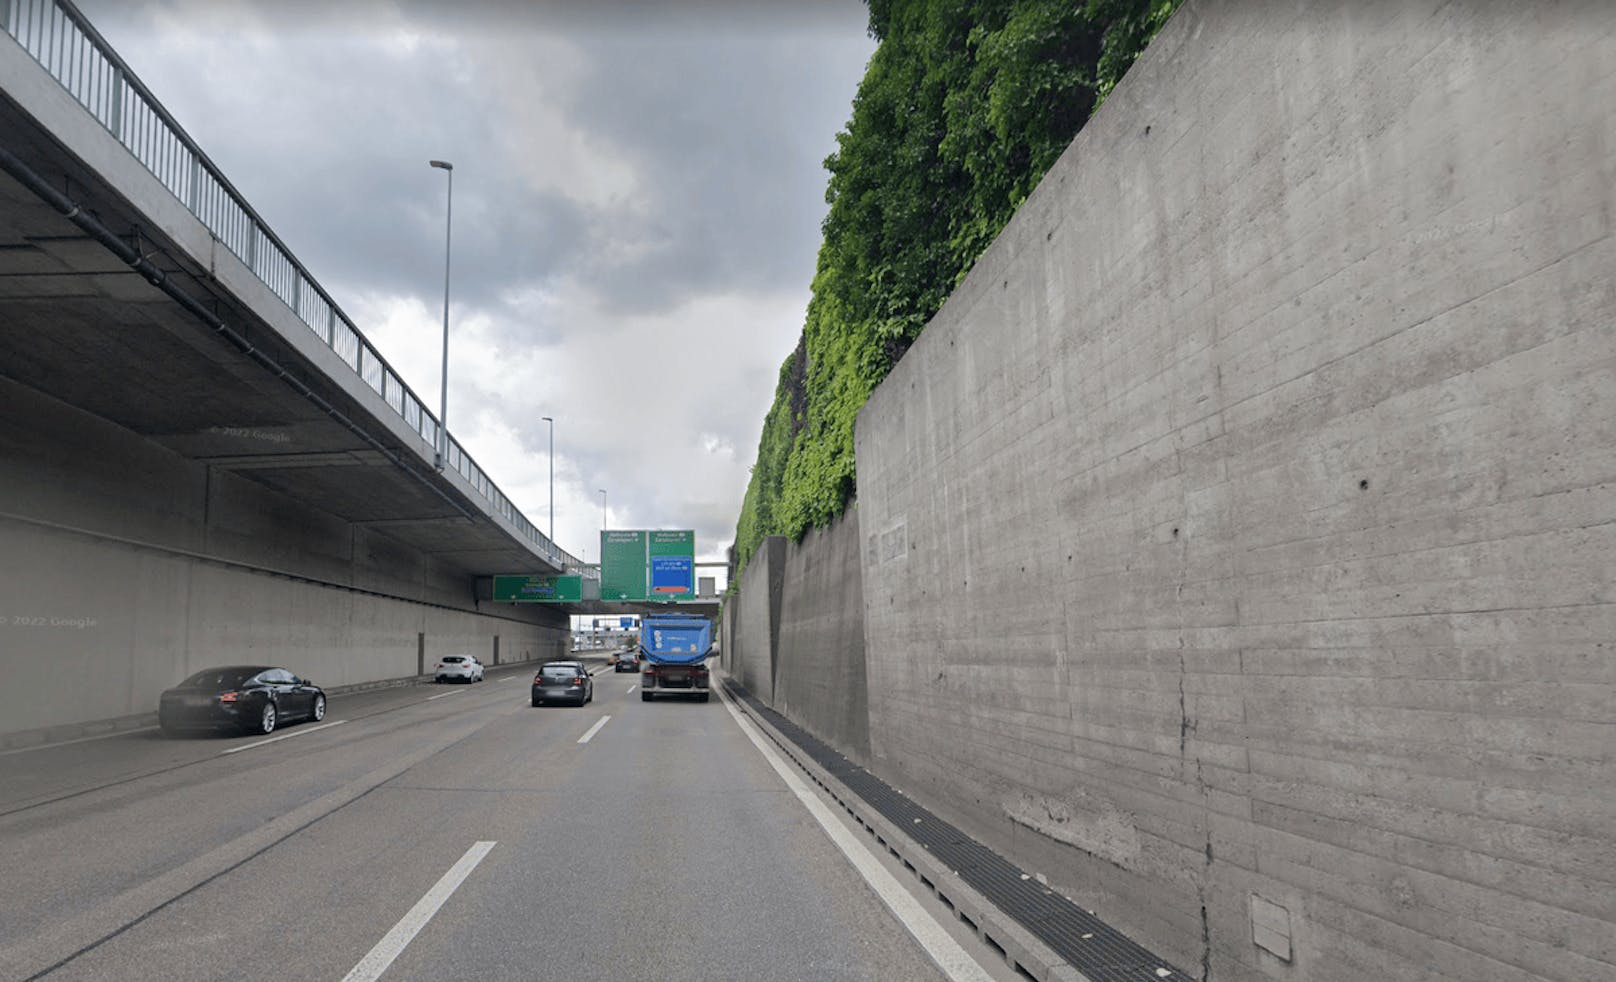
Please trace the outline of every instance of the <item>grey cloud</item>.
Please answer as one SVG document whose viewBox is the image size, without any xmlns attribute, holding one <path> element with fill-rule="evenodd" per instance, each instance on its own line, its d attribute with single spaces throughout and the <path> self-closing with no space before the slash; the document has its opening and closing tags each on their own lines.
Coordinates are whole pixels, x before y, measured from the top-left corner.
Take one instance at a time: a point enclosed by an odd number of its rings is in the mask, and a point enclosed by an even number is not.
<svg viewBox="0 0 1616 982">
<path fill-rule="evenodd" d="M 824 209 L 822 157 L 832 151 L 869 51 L 861 5 L 787 1 L 755 3 L 545 4 L 538 11 L 497 4 L 250 2 L 249 27 L 211 0 L 172 0 L 140 6 L 125 0 L 82 0 L 81 6 L 308 268 L 345 305 L 363 296 L 411 296 L 435 312 L 442 290 L 444 174 L 426 166 L 430 157 L 454 160 L 454 288 L 456 317 L 486 312 L 490 345 L 514 363 L 541 344 L 559 371 L 577 378 L 602 370 L 598 345 L 586 361 L 567 341 L 583 327 L 632 357 L 641 339 L 623 324 L 642 314 L 686 350 L 703 350 L 707 327 L 680 306 L 719 297 L 807 297 Z M 697 528 L 703 550 L 729 540 L 744 484 L 744 462 L 701 451 L 700 432 L 716 434 L 750 460 L 778 366 L 801 324 L 800 312 L 757 327 L 758 351 L 713 351 L 718 370 L 671 401 L 653 428 L 621 406 L 576 407 L 558 449 L 572 465 L 610 489 L 614 513 Z M 554 393 L 485 389 L 452 370 L 451 416 L 460 434 L 484 411 L 513 424 L 523 453 L 543 458 L 549 436 L 538 416 L 558 412 Z M 643 452 L 654 428 L 690 451 L 691 486 L 671 487 L 645 470 Z M 597 160 L 606 171 L 632 173 L 632 188 L 623 198 L 554 183 Z M 173 48 L 175 24 L 204 35 L 200 44 Z M 481 461 L 508 492 L 512 467 Z M 546 169 L 546 153 L 572 149 L 570 164 Z M 542 303 L 520 298 L 549 286 L 564 287 Z M 544 146 L 557 135 L 581 141 L 577 147 Z M 534 518 L 544 500 L 522 502 Z"/>
<path fill-rule="evenodd" d="M 588 43 L 593 78 L 580 89 L 590 100 L 570 107 L 582 125 L 624 150 L 648 185 L 657 210 L 641 223 L 628 218 L 616 234 L 632 234 L 651 251 L 630 263 L 590 269 L 611 306 L 631 313 L 665 307 L 691 294 L 715 290 L 764 291 L 806 288 L 813 275 L 818 224 L 824 215 L 822 158 L 834 147 L 833 130 L 804 126 L 804 120 L 845 119 L 865 53 L 862 46 L 775 39 L 765 42 L 717 41 L 687 44 L 651 43 L 627 37 Z M 826 73 L 826 64 L 840 61 L 842 72 Z"/>
<path fill-rule="evenodd" d="M 151 49 L 157 29 L 139 9 L 87 3 L 89 15 L 269 226 L 339 302 L 355 291 L 417 296 L 432 304 L 441 298 L 444 249 L 445 176 L 427 164 L 430 158 L 454 160 L 453 294 L 457 304 L 498 309 L 514 290 L 552 280 L 577 262 L 593 222 L 582 206 L 559 193 L 536 190 L 526 182 L 499 129 L 509 123 L 491 72 L 473 56 L 465 66 L 445 65 L 441 51 L 426 46 L 409 53 L 384 50 L 368 38 L 349 36 L 303 36 L 264 48 L 235 36 L 220 50 L 229 63 L 212 65 L 159 58 Z M 553 340 L 553 329 L 529 324 L 538 332 L 528 340 Z"/>
<path fill-rule="evenodd" d="M 226 123 L 206 141 L 227 174 L 242 174 L 242 192 L 321 282 L 363 290 L 434 298 L 441 294 L 447 178 L 426 163 L 436 157 L 454 161 L 453 294 L 459 304 L 497 308 L 512 288 L 558 275 L 587 233 L 588 218 L 578 206 L 558 194 L 538 192 L 513 178 L 516 169 L 504 161 L 468 159 L 455 150 L 499 146 L 492 132 L 499 114 L 471 79 L 433 78 L 427 56 L 366 65 L 388 71 L 363 79 L 363 92 L 328 93 L 322 89 L 328 70 L 304 63 L 309 53 L 298 52 L 289 72 L 275 79 L 278 100 L 299 108 L 290 114 L 306 118 L 306 125 L 263 144 L 266 134 Z M 262 159 L 306 161 L 311 170 L 304 180 L 286 180 L 284 174 L 262 168 Z M 349 114 L 357 103 L 366 109 Z"/>
<path fill-rule="evenodd" d="M 275 30 L 292 35 L 337 31 L 366 32 L 379 22 L 402 16 L 436 30 L 471 37 L 508 37 L 515 33 L 564 31 L 570 33 L 654 33 L 665 36 L 700 35 L 777 35 L 785 30 L 805 35 L 843 34 L 849 22 L 865 23 L 865 10 L 860 0 L 451 0 L 245 0 L 240 5 L 276 19 Z M 226 31 L 237 27 L 237 13 L 229 6 L 210 0 L 191 0 L 186 13 L 207 29 Z M 95 9 L 118 0 L 85 0 L 86 9 Z"/>
<path fill-rule="evenodd" d="M 412 294 L 430 302 L 441 288 L 444 177 L 425 165 L 434 156 L 455 162 L 454 295 L 459 304 L 498 308 L 511 292 L 575 271 L 618 313 L 657 311 L 700 292 L 803 289 L 812 277 L 818 224 L 823 214 L 821 159 L 833 146 L 833 129 L 803 126 L 803 119 L 845 119 L 865 49 L 860 39 L 598 36 L 573 39 L 585 59 L 585 78 L 559 108 L 577 130 L 592 136 L 632 168 L 639 186 L 632 200 L 594 206 L 522 183 L 519 174 L 544 162 L 469 157 L 471 149 L 508 158 L 517 144 L 500 127 L 519 126 L 503 93 L 526 82 L 523 43 L 517 40 L 464 48 L 457 66 L 432 46 L 389 56 L 362 39 L 337 34 L 282 42 L 272 61 L 239 67 L 234 86 L 202 87 L 180 82 L 185 66 L 162 66 L 167 78 L 151 82 L 176 113 L 268 222 L 328 288 Z M 239 126 L 243 89 L 262 99 L 257 126 Z M 529 341 L 554 339 L 553 328 L 529 324 Z M 288 160 L 308 173 L 288 180 Z"/>
</svg>

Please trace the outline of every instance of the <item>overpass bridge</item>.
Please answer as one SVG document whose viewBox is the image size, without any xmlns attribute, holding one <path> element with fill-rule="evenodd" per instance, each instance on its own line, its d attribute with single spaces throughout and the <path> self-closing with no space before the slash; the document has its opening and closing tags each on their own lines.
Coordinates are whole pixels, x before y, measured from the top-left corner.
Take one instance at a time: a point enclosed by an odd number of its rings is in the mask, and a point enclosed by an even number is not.
<svg viewBox="0 0 1616 982">
<path fill-rule="evenodd" d="M 50 0 L 7 0 L 0 5 L 0 535 L 7 555 L 28 555 L 35 570 L 0 593 L 0 667 L 25 679 L 26 704 L 0 706 L 0 734 L 150 712 L 158 691 L 193 668 L 235 660 L 282 662 L 335 686 L 415 674 L 442 651 L 468 649 L 497 662 L 538 658 L 563 649 L 566 613 L 487 604 L 476 584 L 493 573 L 588 573 L 525 517 L 436 417 L 134 73 L 71 5 Z M 81 701 L 59 691 L 76 670 L 121 680 L 116 692 Z"/>
</svg>

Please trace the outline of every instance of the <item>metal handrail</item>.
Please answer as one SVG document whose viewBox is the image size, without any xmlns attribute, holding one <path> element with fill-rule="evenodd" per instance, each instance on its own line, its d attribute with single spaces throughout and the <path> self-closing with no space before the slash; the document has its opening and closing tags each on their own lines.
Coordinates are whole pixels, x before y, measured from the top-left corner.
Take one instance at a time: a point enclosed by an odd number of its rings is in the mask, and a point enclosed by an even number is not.
<svg viewBox="0 0 1616 982">
<path fill-rule="evenodd" d="M 415 432 L 434 447 L 438 445 L 438 420 L 362 333 L 163 106 L 69 0 L 0 0 L 0 28 L 23 48 L 282 301 Z M 584 564 L 552 543 L 510 501 L 449 433 L 444 464 L 459 473 L 490 506 L 490 511 L 505 518 L 547 558 L 571 573 L 583 572 Z"/>
</svg>

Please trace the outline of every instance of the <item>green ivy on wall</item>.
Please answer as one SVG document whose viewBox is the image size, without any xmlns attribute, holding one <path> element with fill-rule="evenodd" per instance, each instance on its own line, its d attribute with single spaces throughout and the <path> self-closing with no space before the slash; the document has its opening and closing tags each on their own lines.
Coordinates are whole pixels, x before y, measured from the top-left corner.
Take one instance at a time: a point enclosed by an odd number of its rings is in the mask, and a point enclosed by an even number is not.
<svg viewBox="0 0 1616 982">
<path fill-rule="evenodd" d="M 827 159 L 829 208 L 802 337 L 781 369 L 736 530 L 737 565 L 742 567 L 768 534 L 797 538 L 839 515 L 855 492 L 853 430 L 857 412 L 1182 0 L 870 0 L 869 32 L 878 42 L 835 152 Z"/>
</svg>

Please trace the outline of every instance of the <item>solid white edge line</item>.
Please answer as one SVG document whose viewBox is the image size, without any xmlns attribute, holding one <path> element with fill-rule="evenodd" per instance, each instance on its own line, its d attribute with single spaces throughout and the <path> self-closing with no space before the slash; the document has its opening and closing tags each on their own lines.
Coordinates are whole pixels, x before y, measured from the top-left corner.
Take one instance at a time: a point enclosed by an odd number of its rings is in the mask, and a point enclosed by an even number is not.
<svg viewBox="0 0 1616 982">
<path fill-rule="evenodd" d="M 220 755 L 227 755 L 278 742 L 287 739 L 344 724 L 347 720 L 339 720 L 308 728 L 286 733 L 242 746 L 235 747 L 222 751 Z"/>
<path fill-rule="evenodd" d="M 625 694 L 632 694 L 638 686 L 638 683 L 632 685 L 627 689 Z"/>
<path fill-rule="evenodd" d="M 755 726 L 735 708 L 720 686 L 713 686 L 723 704 L 739 727 L 857 871 L 946 976 L 956 982 L 992 982 L 992 977 L 946 930 L 836 817 L 757 731 Z"/>
<path fill-rule="evenodd" d="M 602 717 L 582 736 L 576 742 L 579 744 L 585 744 L 589 742 L 607 722 L 612 716 L 608 714 Z"/>
<path fill-rule="evenodd" d="M 441 693 L 428 697 L 424 701 L 430 701 L 452 695 L 459 694 L 466 690 L 460 689 L 456 689 Z"/>
<path fill-rule="evenodd" d="M 371 982 L 380 977 L 497 843 L 493 841 L 477 841 L 360 961 L 345 977 L 343 982 Z"/>
</svg>

